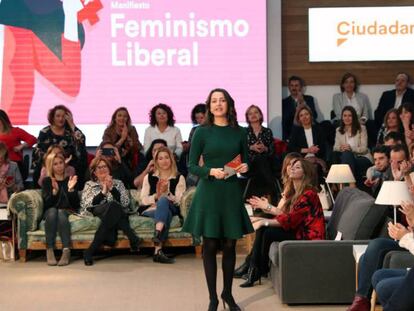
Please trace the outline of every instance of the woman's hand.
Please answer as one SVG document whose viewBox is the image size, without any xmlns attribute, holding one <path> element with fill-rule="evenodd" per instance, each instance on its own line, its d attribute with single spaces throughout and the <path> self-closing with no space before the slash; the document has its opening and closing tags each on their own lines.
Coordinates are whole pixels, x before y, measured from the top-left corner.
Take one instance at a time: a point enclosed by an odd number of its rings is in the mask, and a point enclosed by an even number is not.
<svg viewBox="0 0 414 311">
<path fill-rule="evenodd" d="M 309 153 L 316 154 L 318 153 L 320 149 L 317 145 L 314 145 L 309 148 Z"/>
<path fill-rule="evenodd" d="M 400 240 L 404 235 L 410 232 L 409 230 L 402 225 L 398 223 L 395 224 L 395 225 L 391 222 L 389 222 L 388 225 L 388 233 L 390 236 L 392 238 L 396 240 Z"/>
<path fill-rule="evenodd" d="M 239 173 L 245 173 L 247 172 L 249 168 L 247 163 L 243 163 L 241 164 L 237 167 L 236 168 L 236 172 Z"/>
<path fill-rule="evenodd" d="M 69 126 L 72 130 L 73 132 L 75 129 L 75 125 L 74 123 L 72 114 L 70 112 L 66 112 L 65 114 L 65 118 Z"/>
<path fill-rule="evenodd" d="M 156 188 L 157 198 L 159 198 L 164 195 L 168 193 L 168 180 L 160 179 L 159 180 L 157 183 Z"/>
<path fill-rule="evenodd" d="M 408 223 L 412 228 L 414 225 L 414 205 L 412 202 L 408 202 L 404 201 L 401 204 L 401 208 L 399 209 L 406 217 Z"/>
<path fill-rule="evenodd" d="M 26 146 L 26 144 L 19 144 L 21 145 L 14 146 L 13 149 L 14 152 L 18 153 L 22 152 L 22 151 Z"/>
<path fill-rule="evenodd" d="M 348 144 L 344 144 L 339 147 L 341 148 L 339 148 L 341 152 L 348 151 L 352 151 L 351 146 Z"/>
<path fill-rule="evenodd" d="M 145 170 L 146 170 L 147 173 L 149 173 L 153 172 L 155 167 L 154 160 L 152 159 L 148 164 Z"/>
<path fill-rule="evenodd" d="M 262 219 L 259 220 L 254 222 L 253 224 L 252 222 L 253 227 L 255 231 L 259 230 L 260 228 L 266 226 L 266 222 L 268 222 L 268 220 L 262 218 Z"/>
<path fill-rule="evenodd" d="M 104 183 L 106 184 L 108 192 L 109 191 L 111 191 L 113 187 L 113 179 L 111 175 L 109 175 L 105 177 L 105 179 Z"/>
<path fill-rule="evenodd" d="M 268 208 L 269 204 L 268 199 L 264 197 L 262 197 L 260 198 L 256 196 L 252 196 L 251 198 L 246 201 L 251 205 L 253 209 L 261 209 L 263 210 Z"/>
<path fill-rule="evenodd" d="M 128 127 L 125 123 L 122 128 L 121 137 L 122 141 L 125 141 L 127 139 L 128 135 Z"/>
<path fill-rule="evenodd" d="M 58 193 L 59 189 L 58 183 L 57 182 L 55 178 L 51 178 L 52 190 L 52 194 L 55 195 Z"/>
<path fill-rule="evenodd" d="M 77 175 L 73 175 L 75 176 L 70 176 L 68 182 L 68 191 L 71 192 L 73 191 L 78 179 Z"/>
<path fill-rule="evenodd" d="M 118 148 L 114 147 L 116 148 L 113 149 L 115 154 L 114 155 L 115 160 L 119 163 L 123 162 L 122 161 L 121 157 L 119 153 Z"/>
<path fill-rule="evenodd" d="M 212 176 L 216 178 L 217 179 L 224 179 L 227 175 L 228 174 L 224 172 L 223 169 L 219 168 L 211 168 L 210 171 L 210 176 Z"/>
</svg>

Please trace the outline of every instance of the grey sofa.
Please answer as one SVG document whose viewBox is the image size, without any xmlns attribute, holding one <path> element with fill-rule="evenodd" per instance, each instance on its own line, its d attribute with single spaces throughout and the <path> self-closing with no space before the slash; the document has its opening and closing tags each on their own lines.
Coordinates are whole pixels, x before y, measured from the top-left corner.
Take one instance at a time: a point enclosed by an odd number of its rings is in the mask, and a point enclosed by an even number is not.
<svg viewBox="0 0 414 311">
<path fill-rule="evenodd" d="M 319 241 L 284 241 L 280 243 L 272 243 L 269 252 L 271 268 L 270 275 L 275 290 L 279 295 L 283 303 L 296 304 L 350 303 L 354 297 L 356 284 L 355 278 L 356 274 L 356 266 L 353 254 L 353 244 L 368 244 L 368 240 L 383 235 L 388 207 L 374 204 L 374 199 L 366 193 L 354 188 L 345 188 L 338 194 L 330 220 L 327 226 L 327 240 Z M 339 230 L 342 234 L 342 240 L 334 240 Z"/>
</svg>

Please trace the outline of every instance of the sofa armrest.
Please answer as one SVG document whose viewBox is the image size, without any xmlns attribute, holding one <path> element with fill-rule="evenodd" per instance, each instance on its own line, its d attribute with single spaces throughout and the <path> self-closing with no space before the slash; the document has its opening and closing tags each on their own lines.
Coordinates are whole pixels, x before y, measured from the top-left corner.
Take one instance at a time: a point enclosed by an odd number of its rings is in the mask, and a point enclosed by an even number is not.
<svg viewBox="0 0 414 311">
<path fill-rule="evenodd" d="M 356 244 L 368 244 L 368 241 L 326 241 L 284 241 L 279 244 L 279 253 L 278 274 L 279 290 L 280 297 L 283 303 L 350 303 L 354 297 L 356 284 L 355 278 L 356 264 L 353 254 L 353 250 L 352 246 Z"/>
<path fill-rule="evenodd" d="M 8 208 L 11 212 L 17 216 L 18 234 L 18 245 L 19 249 L 23 249 L 27 248 L 27 231 L 32 231 L 36 230 L 41 219 L 43 214 L 43 202 L 41 194 L 41 190 L 26 190 L 21 192 L 13 194 L 10 198 L 8 202 Z"/>
<path fill-rule="evenodd" d="M 414 267 L 414 257 L 410 252 L 406 251 L 391 251 L 386 254 L 386 255 L 384 259 L 383 266 L 383 268 L 398 269 L 402 269 Z"/>
<path fill-rule="evenodd" d="M 191 203 L 196 189 L 196 187 L 191 187 L 187 189 L 182 196 L 180 203 L 180 212 L 184 220 L 187 216 L 189 208 L 191 207 Z"/>
</svg>

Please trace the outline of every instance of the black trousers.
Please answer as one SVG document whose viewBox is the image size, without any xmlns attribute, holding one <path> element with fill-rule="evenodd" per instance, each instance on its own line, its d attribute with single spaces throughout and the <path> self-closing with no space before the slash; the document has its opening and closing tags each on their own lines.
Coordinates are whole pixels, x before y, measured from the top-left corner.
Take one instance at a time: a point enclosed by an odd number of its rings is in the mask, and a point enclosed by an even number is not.
<svg viewBox="0 0 414 311">
<path fill-rule="evenodd" d="M 295 235 L 293 231 L 287 231 L 280 227 L 262 227 L 256 231 L 256 235 L 252 250 L 251 252 L 250 265 L 258 268 L 261 274 L 265 274 L 269 272 L 269 253 L 270 245 L 274 242 L 280 242 L 286 240 L 296 240 Z"/>
</svg>

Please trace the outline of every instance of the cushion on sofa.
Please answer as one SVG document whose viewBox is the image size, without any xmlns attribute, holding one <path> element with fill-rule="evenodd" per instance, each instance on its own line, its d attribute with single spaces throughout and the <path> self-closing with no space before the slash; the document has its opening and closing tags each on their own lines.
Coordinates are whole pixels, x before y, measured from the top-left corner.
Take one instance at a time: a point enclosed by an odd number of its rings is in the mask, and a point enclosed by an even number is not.
<svg viewBox="0 0 414 311">
<path fill-rule="evenodd" d="M 21 192 L 14 194 L 9 198 L 8 205 L 9 209 L 14 213 L 18 214 L 20 218 L 21 216 L 18 211 L 14 210 L 14 206 L 15 207 L 20 205 L 16 202 L 23 202 L 26 207 L 26 217 L 25 221 L 27 226 L 27 230 L 37 230 L 38 224 L 42 217 L 43 213 L 43 202 L 41 194 L 41 190 L 26 190 Z"/>
<path fill-rule="evenodd" d="M 355 188 L 346 187 L 342 190 L 336 198 L 332 215 L 327 227 L 328 239 L 335 239 L 338 231 L 342 233 L 342 240 L 359 240 L 370 239 L 385 219 L 388 206 L 374 205 L 375 199 L 367 193 Z"/>
</svg>

